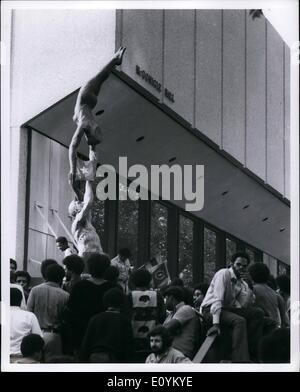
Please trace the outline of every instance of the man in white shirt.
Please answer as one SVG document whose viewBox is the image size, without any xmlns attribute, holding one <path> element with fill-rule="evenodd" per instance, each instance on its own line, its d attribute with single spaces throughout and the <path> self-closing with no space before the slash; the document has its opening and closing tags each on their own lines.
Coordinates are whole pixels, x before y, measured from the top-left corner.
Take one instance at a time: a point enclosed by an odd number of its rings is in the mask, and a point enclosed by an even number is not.
<svg viewBox="0 0 300 392">
<path fill-rule="evenodd" d="M 229 328 L 232 338 L 232 361 L 237 363 L 246 362 L 258 360 L 258 345 L 262 337 L 262 333 L 264 320 L 264 314 L 262 310 L 253 306 L 254 296 L 247 283 L 241 276 L 245 273 L 250 262 L 250 258 L 246 253 L 238 252 L 231 257 L 231 268 L 220 269 L 214 276 L 201 306 L 200 310 L 206 319 L 209 315 L 213 324 L 206 335 L 210 335 L 215 333 L 220 334 L 222 327 Z"/>
<path fill-rule="evenodd" d="M 21 291 L 17 288 L 11 288 L 10 291 L 10 346 L 11 362 L 14 362 L 22 356 L 21 351 L 21 344 L 23 337 L 33 333 L 42 336 L 42 332 L 40 327 L 36 316 L 31 312 L 21 309 L 20 307 L 22 299 L 22 295 Z"/>
<path fill-rule="evenodd" d="M 51 356 L 57 356 L 62 354 L 62 346 L 61 337 L 59 331 L 61 324 L 64 310 L 65 310 L 69 297 L 69 293 L 65 292 L 61 287 L 65 272 L 63 268 L 57 264 L 50 264 L 45 271 L 45 282 L 32 288 L 28 300 L 28 309 L 36 315 L 43 333 L 43 338 L 45 342 L 45 348 L 44 352 L 45 356 L 45 362 L 47 362 Z"/>
</svg>

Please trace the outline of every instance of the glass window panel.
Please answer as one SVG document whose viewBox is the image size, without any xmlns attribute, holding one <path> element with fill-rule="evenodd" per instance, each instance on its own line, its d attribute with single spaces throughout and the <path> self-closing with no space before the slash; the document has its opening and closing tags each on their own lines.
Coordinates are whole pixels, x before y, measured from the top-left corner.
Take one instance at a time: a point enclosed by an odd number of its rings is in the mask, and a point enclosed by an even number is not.
<svg viewBox="0 0 300 392">
<path fill-rule="evenodd" d="M 100 238 L 101 244 L 103 249 L 104 243 L 104 226 L 105 206 L 105 202 L 101 200 L 100 200 L 96 197 L 94 197 L 93 205 L 92 210 L 92 223 L 95 228 L 97 233 Z M 93 187 L 94 192 L 94 196 L 96 193 L 96 188 L 98 184 L 102 179 L 103 178 L 96 177 Z M 106 248 L 102 250 L 106 251 Z M 83 187 L 83 191 L 84 193 L 84 189 Z"/>
<path fill-rule="evenodd" d="M 167 238 L 168 216 L 168 211 L 166 207 L 161 204 L 157 202 L 153 201 L 151 205 L 151 229 L 150 252 L 150 258 L 156 257 L 160 257 L 162 261 L 167 260 Z"/>
<path fill-rule="evenodd" d="M 216 271 L 216 233 L 213 231 L 205 227 L 204 230 L 204 281 L 209 284 Z"/>
<path fill-rule="evenodd" d="M 185 217 L 180 215 L 179 224 L 179 263 L 178 268 L 179 276 L 183 281 L 185 286 L 192 287 L 193 283 L 193 221 Z"/>
<path fill-rule="evenodd" d="M 118 248 L 127 248 L 131 251 L 132 255 L 131 261 L 132 265 L 137 265 L 137 254 L 138 232 L 138 194 L 135 200 L 119 200 L 118 217 Z M 126 191 L 124 185 L 120 183 L 120 184 L 119 195 L 122 191 Z"/>
<path fill-rule="evenodd" d="M 247 247 L 246 246 L 245 252 L 249 255 L 250 259 L 250 264 L 253 264 L 255 261 L 255 252 L 251 249 Z"/>
<path fill-rule="evenodd" d="M 230 263 L 231 258 L 233 254 L 237 252 L 237 246 L 236 242 L 228 238 L 226 238 L 226 265 L 229 265 Z"/>
<path fill-rule="evenodd" d="M 277 260 L 269 255 L 265 253 L 263 253 L 263 261 L 268 267 L 270 271 L 271 275 L 274 275 L 272 276 L 276 277 L 278 273 L 278 269 Z"/>
<path fill-rule="evenodd" d="M 286 264 L 278 260 L 277 261 L 278 271 L 278 275 L 286 275 L 290 276 L 290 266 L 289 266 Z"/>
</svg>

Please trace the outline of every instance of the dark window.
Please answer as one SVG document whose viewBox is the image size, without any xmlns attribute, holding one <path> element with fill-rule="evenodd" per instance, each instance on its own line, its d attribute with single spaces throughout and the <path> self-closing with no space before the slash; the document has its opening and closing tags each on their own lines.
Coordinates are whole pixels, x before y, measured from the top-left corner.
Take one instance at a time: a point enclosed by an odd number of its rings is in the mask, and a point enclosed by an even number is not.
<svg viewBox="0 0 300 392">
<path fill-rule="evenodd" d="M 138 227 L 138 196 L 136 193 L 136 200 L 119 200 L 118 217 L 118 248 L 124 247 L 129 249 L 132 254 L 132 264 L 137 266 L 137 249 Z M 119 195 L 121 192 L 125 192 L 126 189 L 123 184 L 120 183 Z"/>
<path fill-rule="evenodd" d="M 233 254 L 237 252 L 237 246 L 236 242 L 228 238 L 226 238 L 226 265 L 229 265 L 230 263 L 231 258 Z"/>
<path fill-rule="evenodd" d="M 100 200 L 96 197 L 94 197 L 93 205 L 92 210 L 92 223 L 95 228 L 97 233 L 100 238 L 101 244 L 103 248 L 105 242 L 104 237 L 105 233 L 104 232 L 104 224 L 105 206 L 105 202 L 101 200 Z M 96 196 L 96 188 L 98 184 L 102 179 L 103 178 L 96 177 L 95 181 L 94 182 L 94 193 Z M 104 251 L 106 251 L 105 248 Z M 84 193 L 84 188 L 83 191 Z"/>
<path fill-rule="evenodd" d="M 162 261 L 167 260 L 167 239 L 168 217 L 168 212 L 167 208 L 158 202 L 152 201 L 151 204 L 151 229 L 150 252 L 150 258 L 156 257 Z"/>
<path fill-rule="evenodd" d="M 246 247 L 245 250 L 245 252 L 249 255 L 250 259 L 250 264 L 253 264 L 255 261 L 255 251 L 251 249 L 248 247 Z"/>
<path fill-rule="evenodd" d="M 179 262 L 178 269 L 179 277 L 183 279 L 185 286 L 190 287 L 193 285 L 193 271 L 192 267 L 193 263 L 193 220 L 189 219 L 184 216 L 180 215 L 179 222 Z"/>
<path fill-rule="evenodd" d="M 210 283 L 210 282 L 216 271 L 216 233 L 213 231 L 205 227 L 204 230 L 204 281 L 208 283 Z"/>
<path fill-rule="evenodd" d="M 277 270 L 278 268 L 277 273 L 279 275 L 286 275 L 290 276 L 290 266 L 278 260 L 277 261 Z"/>
</svg>

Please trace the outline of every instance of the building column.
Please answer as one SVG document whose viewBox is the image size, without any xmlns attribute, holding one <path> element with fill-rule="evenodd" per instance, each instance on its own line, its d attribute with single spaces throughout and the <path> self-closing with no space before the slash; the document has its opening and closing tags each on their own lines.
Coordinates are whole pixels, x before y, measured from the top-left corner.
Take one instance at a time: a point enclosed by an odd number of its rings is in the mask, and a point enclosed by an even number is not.
<svg viewBox="0 0 300 392">
<path fill-rule="evenodd" d="M 27 128 L 11 127 L 10 132 L 11 137 L 10 141 L 10 192 L 11 196 L 10 200 L 11 232 L 10 253 L 12 258 L 16 260 L 18 264 L 18 269 L 23 269 L 26 267 L 25 256 L 26 258 L 25 249 L 26 233 L 28 229 L 26 226 L 26 204 L 28 172 L 28 159 L 30 156 L 28 152 L 29 142 L 29 132 Z"/>
</svg>

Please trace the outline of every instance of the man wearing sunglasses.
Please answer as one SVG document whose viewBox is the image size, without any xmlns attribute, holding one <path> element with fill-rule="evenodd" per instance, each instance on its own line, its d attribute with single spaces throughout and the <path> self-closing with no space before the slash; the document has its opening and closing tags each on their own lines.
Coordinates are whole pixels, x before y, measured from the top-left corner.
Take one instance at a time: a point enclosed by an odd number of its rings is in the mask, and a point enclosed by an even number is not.
<svg viewBox="0 0 300 392">
<path fill-rule="evenodd" d="M 232 256 L 229 268 L 220 269 L 214 276 L 201 306 L 201 312 L 206 320 L 212 324 L 211 328 L 207 331 L 207 336 L 215 334 L 220 335 L 224 340 L 223 331 L 229 329 L 231 337 L 231 358 L 232 362 L 240 363 L 253 361 L 258 362 L 258 345 L 262 336 L 262 332 L 264 319 L 264 314 L 262 310 L 253 306 L 254 296 L 252 291 L 247 283 L 243 278 L 250 263 L 250 259 L 247 253 L 239 252 Z"/>
</svg>

